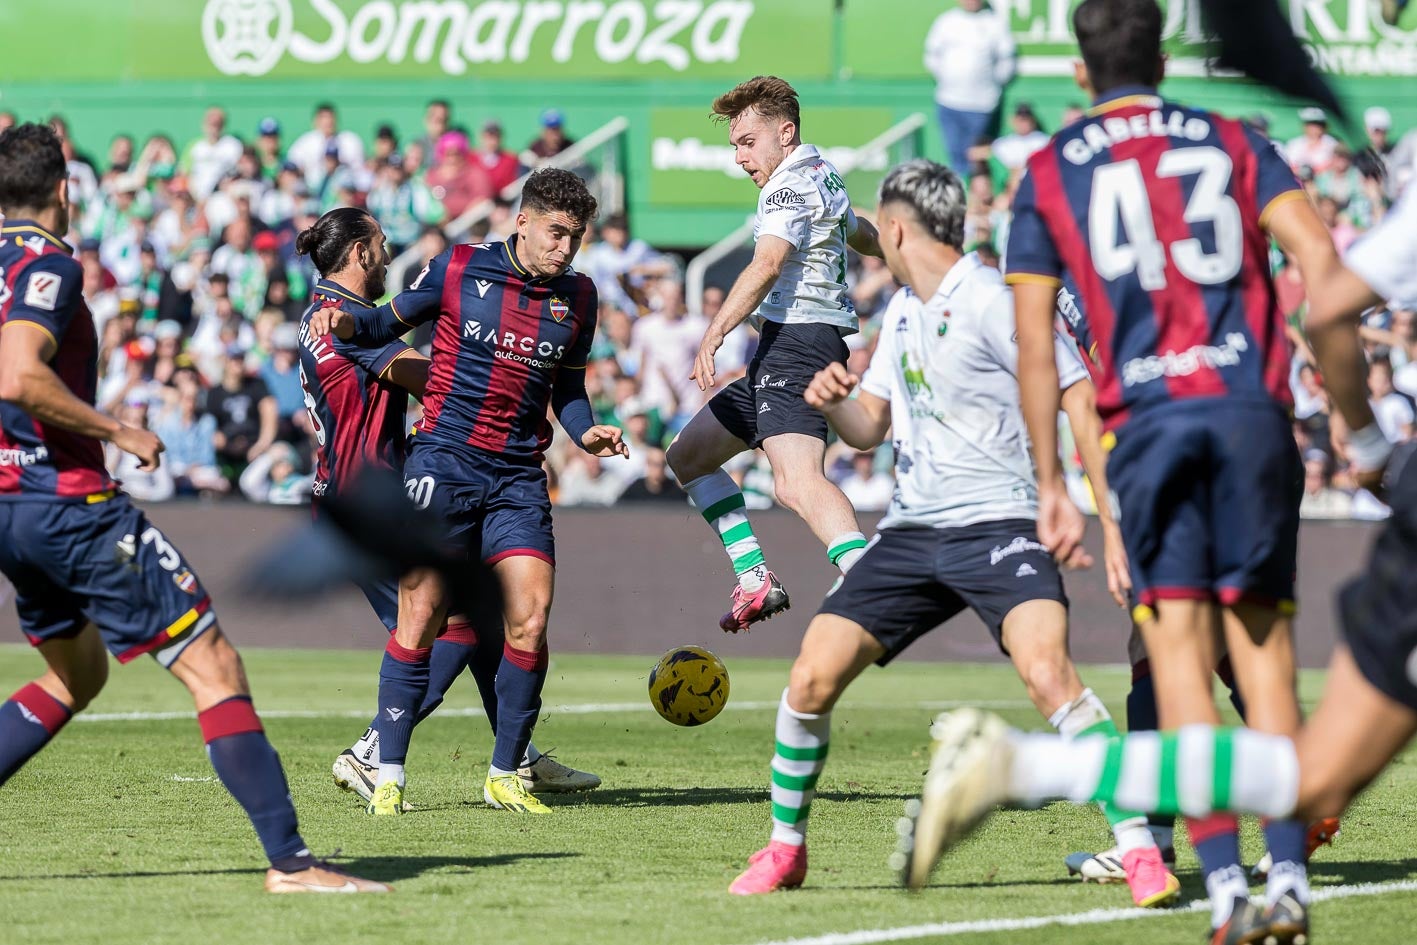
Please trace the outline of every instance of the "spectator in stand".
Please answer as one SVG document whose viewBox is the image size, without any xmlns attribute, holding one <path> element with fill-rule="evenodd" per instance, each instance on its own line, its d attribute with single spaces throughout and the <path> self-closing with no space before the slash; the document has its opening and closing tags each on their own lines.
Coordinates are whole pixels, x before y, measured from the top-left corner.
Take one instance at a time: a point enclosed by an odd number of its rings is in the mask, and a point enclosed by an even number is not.
<svg viewBox="0 0 1417 945">
<path fill-rule="evenodd" d="M 418 252 L 418 258 L 426 264 L 446 250 L 449 245 L 449 241 L 441 229 L 435 226 L 426 226 L 421 231 L 416 244 Z M 411 266 L 406 272 L 400 290 L 407 289 L 418 277 L 423 267 L 419 266 Z"/>
<path fill-rule="evenodd" d="M 152 327 L 154 349 L 150 364 L 149 372 L 152 382 L 159 387 L 166 387 L 171 385 L 178 368 L 177 359 L 182 356 L 183 331 L 179 324 L 173 321 L 159 321 Z"/>
<path fill-rule="evenodd" d="M 159 263 L 156 249 L 151 241 L 145 241 L 139 245 L 139 269 L 134 284 L 138 291 L 142 307 L 141 320 L 148 324 L 155 324 L 158 320 L 162 286 L 167 279 L 167 273 Z"/>
<path fill-rule="evenodd" d="M 282 322 L 275 327 L 272 337 L 272 349 L 270 357 L 261 367 L 260 376 L 277 403 L 278 423 L 277 439 L 292 443 L 298 440 L 296 417 L 305 411 L 304 392 L 300 376 L 298 326 L 291 322 Z"/>
<path fill-rule="evenodd" d="M 7 111 L 0 111 L 0 134 L 12 127 L 17 123 L 17 117 L 13 112 Z"/>
<path fill-rule="evenodd" d="M 423 118 L 424 134 L 415 144 L 421 147 L 421 158 L 423 162 L 420 166 L 424 168 L 429 167 L 434 159 L 438 142 L 450 130 L 451 110 L 450 104 L 446 100 L 436 99 L 427 104 Z M 411 174 L 417 173 L 415 169 Z"/>
<path fill-rule="evenodd" d="M 543 112 L 540 117 L 541 131 L 537 138 L 531 141 L 520 157 L 521 164 L 530 169 L 543 165 L 549 159 L 558 155 L 573 145 L 574 141 L 565 135 L 563 127 L 564 117 L 560 111 L 553 108 Z"/>
<path fill-rule="evenodd" d="M 166 135 L 154 134 L 148 138 L 138 156 L 134 170 L 140 175 L 154 181 L 165 182 L 171 181 L 178 173 L 178 163 L 177 154 L 172 142 Z"/>
<path fill-rule="evenodd" d="M 165 186 L 168 205 L 155 216 L 151 229 L 152 238 L 170 260 L 180 259 L 189 252 L 193 240 L 207 235 L 207 220 L 199 213 L 196 201 L 190 191 L 185 177 L 175 177 Z"/>
<path fill-rule="evenodd" d="M 497 195 L 521 176 L 522 172 L 521 164 L 516 155 L 503 148 L 503 130 L 499 122 L 492 120 L 484 124 L 480 133 L 479 147 L 475 156 L 476 161 L 480 163 L 486 173 L 492 192 Z"/>
<path fill-rule="evenodd" d="M 117 314 L 120 307 L 120 296 L 117 290 L 117 281 L 103 265 L 99 255 L 100 244 L 97 240 L 85 239 L 80 242 L 78 257 L 83 275 L 83 292 L 93 317 L 96 331 L 101 335 L 104 323 Z"/>
<path fill-rule="evenodd" d="M 1374 153 L 1385 159 L 1390 155 L 1396 143 L 1391 137 L 1392 117 L 1388 109 L 1381 106 L 1371 106 L 1364 111 L 1364 124 L 1368 139 L 1368 145 Z"/>
<path fill-rule="evenodd" d="M 70 136 L 67 123 L 62 116 L 54 115 L 49 120 L 49 125 L 59 139 L 67 167 L 69 185 L 68 190 L 70 201 L 76 205 L 75 212 L 71 213 L 71 220 L 77 220 L 83 209 L 98 196 L 98 180 L 91 161 L 77 150 Z"/>
<path fill-rule="evenodd" d="M 376 130 L 373 149 L 365 164 L 365 172 L 372 187 L 372 177 L 398 153 L 398 138 L 395 130 L 391 124 L 380 124 Z"/>
<path fill-rule="evenodd" d="M 875 452 L 856 452 L 852 459 L 851 471 L 837 483 L 857 511 L 883 511 L 889 506 L 894 492 L 894 477 L 875 469 Z"/>
<path fill-rule="evenodd" d="M 230 485 L 218 468 L 214 443 L 217 427 L 215 418 L 200 409 L 200 388 L 196 373 L 185 356 L 174 378 L 175 391 L 171 403 L 165 405 L 153 416 L 152 429 L 162 439 L 166 449 L 163 455 L 163 465 L 170 471 L 178 494 L 220 495 L 229 491 Z"/>
<path fill-rule="evenodd" d="M 213 253 L 211 268 L 213 272 L 223 274 L 228 278 L 230 294 L 238 310 L 247 317 L 253 319 L 258 314 L 264 294 L 266 280 L 261 260 L 253 248 L 250 220 L 239 216 L 225 227 L 222 238 L 223 244 Z"/>
<path fill-rule="evenodd" d="M 663 503 L 681 506 L 687 505 L 687 497 L 680 487 L 669 477 L 664 451 L 656 447 L 650 447 L 644 451 L 644 475 L 625 488 L 619 497 L 620 503 Z"/>
<path fill-rule="evenodd" d="M 882 312 L 898 288 L 889 270 L 881 259 L 871 256 L 859 257 L 860 265 L 855 271 L 854 279 L 850 279 L 850 295 L 858 316 L 863 321 L 872 319 L 877 313 Z"/>
<path fill-rule="evenodd" d="M 252 461 L 240 475 L 239 484 L 242 493 L 249 501 L 278 505 L 295 505 L 307 502 L 312 490 L 313 476 L 299 473 L 299 457 L 294 447 L 287 443 L 277 442 L 267 451 Z"/>
<path fill-rule="evenodd" d="M 417 240 L 424 227 L 438 223 L 444 218 L 444 209 L 423 179 L 411 179 L 399 155 L 391 155 L 378 174 L 366 202 L 367 208 L 379 223 L 388 242 L 391 255 L 398 256 Z"/>
<path fill-rule="evenodd" d="M 1394 443 L 1405 442 L 1413 438 L 1415 417 L 1411 401 L 1396 391 L 1393 385 L 1391 365 L 1387 357 L 1374 357 L 1369 364 L 1368 379 L 1371 406 L 1379 426 L 1387 438 Z"/>
<path fill-rule="evenodd" d="M 262 308 L 266 305 L 269 286 L 273 283 L 283 281 L 286 285 L 286 296 L 291 299 L 300 307 L 308 297 L 308 284 L 301 268 L 291 264 L 292 257 L 287 257 L 281 236 L 276 231 L 264 230 L 252 240 L 252 246 L 256 253 L 260 264 L 262 279 L 260 288 Z"/>
<path fill-rule="evenodd" d="M 309 192 L 303 173 L 298 166 L 290 162 L 285 162 L 279 168 L 273 182 L 274 186 L 265 191 L 258 206 L 258 217 L 268 227 L 275 228 L 291 220 L 294 216 L 299 205 L 308 198 Z"/>
<path fill-rule="evenodd" d="M 339 163 L 351 166 L 361 166 L 364 162 L 364 146 L 358 135 L 348 130 L 339 131 L 336 108 L 330 103 L 322 103 L 316 106 L 312 120 L 312 128 L 296 139 L 287 153 L 287 159 L 300 167 L 306 178 L 307 186 L 316 192 L 325 175 L 325 162 L 327 150 L 332 142 L 336 147 Z"/>
<path fill-rule="evenodd" d="M 623 481 L 607 472 L 604 465 L 608 461 L 576 449 L 571 449 L 566 467 L 560 471 L 556 501 L 559 506 L 589 506 L 608 507 L 614 505 L 625 488 Z"/>
<path fill-rule="evenodd" d="M 435 153 L 435 163 L 427 172 L 425 180 L 435 199 L 441 203 L 448 221 L 458 220 L 473 204 L 492 196 L 492 189 L 486 173 L 479 163 L 471 162 L 467 136 L 459 131 L 449 131 L 439 139 Z"/>
<path fill-rule="evenodd" d="M 1015 108 L 1011 121 L 1011 133 L 1000 137 L 993 142 L 989 149 L 990 155 L 1002 165 L 1011 175 L 1021 173 L 1028 158 L 1049 143 L 1049 135 L 1042 130 L 1032 106 L 1027 103 L 1021 103 Z"/>
<path fill-rule="evenodd" d="M 644 276 L 667 272 L 666 261 L 643 240 L 631 238 L 626 217 L 622 214 L 615 214 L 606 219 L 599 229 L 597 241 L 581 251 L 579 268 L 594 279 L 602 300 L 608 300 L 630 312 L 638 311 L 640 307 L 637 296 L 641 296 Z"/>
<path fill-rule="evenodd" d="M 167 456 L 160 456 L 157 468 L 151 471 L 140 471 L 141 460 L 132 454 L 118 449 L 109 441 L 104 447 L 106 465 L 110 475 L 121 483 L 124 492 L 139 502 L 158 502 L 170 500 L 176 491 Z M 149 395 L 143 390 L 135 390 L 128 394 L 115 414 L 117 420 L 129 426 L 148 430 Z"/>
<path fill-rule="evenodd" d="M 188 144 L 184 150 L 179 164 L 181 172 L 186 176 L 193 193 L 199 201 L 204 200 L 214 191 L 225 174 L 234 169 L 242 151 L 242 144 L 236 137 L 225 133 L 226 113 L 222 108 L 213 106 L 207 109 L 202 122 L 203 134 Z"/>
<path fill-rule="evenodd" d="M 284 151 L 281 142 L 281 128 L 279 123 L 274 117 L 265 117 L 258 123 L 255 149 L 261 168 L 261 176 L 273 186 L 281 170 L 286 163 L 283 156 Z"/>
<path fill-rule="evenodd" d="M 1290 254 L 1286 254 L 1283 267 L 1274 276 L 1276 300 L 1280 310 L 1289 324 L 1296 325 L 1300 324 L 1306 299 L 1306 290 L 1295 258 Z"/>
<path fill-rule="evenodd" d="M 1339 143 L 1335 148 L 1329 167 L 1315 176 L 1315 187 L 1319 195 L 1335 199 L 1347 220 L 1359 230 L 1367 230 L 1378 220 L 1377 207 L 1383 203 L 1382 185 L 1380 181 L 1361 172 L 1354 162 L 1352 150 L 1345 144 Z"/>
<path fill-rule="evenodd" d="M 1300 516 L 1306 519 L 1346 519 L 1352 516 L 1353 497 L 1331 485 L 1333 471 L 1331 457 L 1320 449 L 1311 449 L 1303 454 L 1304 466 L 1304 491 L 1301 499 Z"/>
<path fill-rule="evenodd" d="M 266 452 L 276 440 L 279 423 L 278 407 L 275 399 L 261 380 L 248 374 L 245 364 L 245 347 L 237 343 L 228 349 L 222 374 L 221 384 L 208 393 L 206 407 L 217 420 L 217 431 L 213 441 L 220 464 L 236 472 Z"/>
<path fill-rule="evenodd" d="M 1327 130 L 1328 122 L 1326 114 L 1322 108 L 1310 106 L 1299 110 L 1299 117 L 1303 125 L 1302 134 L 1288 142 L 1284 147 L 1284 153 L 1294 170 L 1308 169 L 1312 175 L 1317 175 L 1328 169 L 1338 142 Z"/>
<path fill-rule="evenodd" d="M 706 403 L 708 394 L 700 390 L 692 378 L 694 360 L 709 322 L 701 315 L 691 315 L 685 306 L 683 284 L 661 278 L 655 287 L 652 310 L 634 322 L 631 339 L 631 356 L 637 363 L 641 402 L 657 410 L 672 432 L 677 432 Z"/>
<path fill-rule="evenodd" d="M 991 137 L 991 124 L 1004 88 L 1015 75 L 1016 48 L 1007 20 L 980 0 L 959 0 L 959 6 L 940 14 L 931 26 L 925 42 L 924 65 L 936 80 L 936 101 L 939 121 L 950 166 L 961 176 L 969 176 L 968 149 Z"/>
<path fill-rule="evenodd" d="M 1335 246 L 1341 254 L 1345 252 L 1360 235 L 1358 229 L 1345 217 L 1340 212 L 1338 201 L 1330 197 L 1319 197 L 1316 203 L 1318 216 L 1329 230 Z"/>
</svg>

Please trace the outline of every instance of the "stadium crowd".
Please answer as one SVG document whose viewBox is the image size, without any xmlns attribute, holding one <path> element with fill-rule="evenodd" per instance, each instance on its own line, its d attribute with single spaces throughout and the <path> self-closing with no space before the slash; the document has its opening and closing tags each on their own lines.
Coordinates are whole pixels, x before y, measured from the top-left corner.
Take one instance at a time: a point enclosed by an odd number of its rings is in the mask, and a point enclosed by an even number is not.
<svg viewBox="0 0 1417 945">
<path fill-rule="evenodd" d="M 298 367 L 298 322 L 315 276 L 307 261 L 294 253 L 295 236 L 333 206 L 363 205 L 380 221 L 395 255 L 412 246 L 427 259 L 448 245 L 443 227 L 483 200 L 493 200 L 493 212 L 472 230 L 473 238 L 503 238 L 513 232 L 514 208 L 499 196 L 507 184 L 572 145 L 559 111 L 542 113 L 540 134 L 517 152 L 508 147 L 497 119 L 487 118 L 472 132 L 457 122 L 447 101 L 433 101 L 424 109 L 423 136 L 402 140 L 385 124 L 368 140 L 340 124 L 336 106 L 317 105 L 309 128 L 294 136 L 270 117 L 250 129 L 230 129 L 223 109 L 212 106 L 191 141 L 118 135 L 101 157 L 86 153 L 61 116 L 49 120 L 63 141 L 75 209 L 69 241 L 77 250 L 100 339 L 99 408 L 158 432 L 168 448 L 156 473 L 138 472 L 133 457 L 112 453 L 112 470 L 134 497 L 154 502 L 178 496 L 243 496 L 250 501 L 293 504 L 308 500 L 313 440 Z M 624 426 L 632 458 L 596 459 L 558 439 L 547 458 L 556 503 L 565 505 L 687 501 L 667 470 L 663 449 L 713 392 L 700 392 L 689 375 L 705 327 L 724 300 L 724 289 L 710 285 L 697 300 L 684 297 L 683 260 L 634 238 L 625 217 L 612 214 L 593 226 L 574 265 L 594 278 L 600 293 L 599 329 L 586 380 L 599 420 Z M 1370 150 L 1358 155 L 1328 133 L 1326 115 L 1312 107 L 1299 113 L 1304 134 L 1280 144 L 1343 249 L 1375 223 L 1417 171 L 1417 129 L 1398 137 L 1387 110 L 1374 106 L 1364 114 Z M 1345 463 L 1342 437 L 1299 325 L 1306 299 L 1293 263 L 1276 255 L 1276 284 L 1295 347 L 1291 384 L 1296 402 L 1294 431 L 1305 465 L 1304 516 L 1318 518 L 1379 518 L 1388 510 L 1356 484 Z M 1048 132 L 1081 116 L 1080 108 L 1066 108 L 1051 130 L 1029 104 L 1019 104 L 1009 113 L 1007 134 L 977 141 L 954 157 L 969 180 L 966 245 L 996 266 L 1007 240 L 1012 192 L 1027 158 L 1047 141 Z M 1395 300 L 1365 316 L 1373 405 L 1385 432 L 1395 441 L 1417 437 L 1417 300 Z M 837 442 L 827 454 L 831 474 L 860 511 L 885 509 L 893 489 L 889 446 L 861 454 Z M 848 339 L 853 371 L 863 370 L 874 348 L 880 313 L 898 286 L 879 260 L 853 257 L 848 279 L 862 330 Z M 732 469 L 752 507 L 772 505 L 772 476 L 760 454 L 745 454 Z M 752 352 L 752 333 L 739 330 L 718 355 L 721 382 L 741 374 Z M 1091 494 L 1073 462 L 1076 496 L 1086 508 Z M 1268 119 L 1257 114 L 1250 124 L 1267 133 Z M 0 130 L 17 119 L 0 111 Z"/>
</svg>

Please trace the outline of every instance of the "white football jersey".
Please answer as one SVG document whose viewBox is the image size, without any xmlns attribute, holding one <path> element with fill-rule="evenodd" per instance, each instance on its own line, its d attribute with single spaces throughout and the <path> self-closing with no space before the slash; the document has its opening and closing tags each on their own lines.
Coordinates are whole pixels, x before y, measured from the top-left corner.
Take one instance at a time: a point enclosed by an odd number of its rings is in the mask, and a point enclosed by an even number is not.
<svg viewBox="0 0 1417 945">
<path fill-rule="evenodd" d="M 784 323 L 823 323 L 837 326 L 845 335 L 858 330 L 857 318 L 846 286 L 846 239 L 855 232 L 856 222 L 842 177 L 812 144 L 799 145 L 773 173 L 760 192 L 755 223 L 755 240 L 769 234 L 787 241 L 793 246 L 779 277 L 755 313 L 755 326 L 764 321 Z"/>
<path fill-rule="evenodd" d="M 1021 412 L 1017 374 L 1018 351 L 1012 291 L 1004 284 L 1001 274 L 971 253 L 950 269 L 933 297 L 923 302 L 907 287 L 898 291 L 885 311 L 877 348 L 860 384 L 863 391 L 890 401 L 897 482 L 893 500 L 880 528 L 907 526 L 952 527 L 1011 518 L 1037 519 L 1037 486 L 1024 419 Z M 1088 377 L 1074 342 L 1055 330 L 1055 348 L 1061 388 L 1065 389 Z"/>
<path fill-rule="evenodd" d="M 1408 188 L 1383 220 L 1350 247 L 1344 259 L 1345 265 L 1386 301 L 1400 307 L 1417 306 L 1417 185 Z"/>
</svg>

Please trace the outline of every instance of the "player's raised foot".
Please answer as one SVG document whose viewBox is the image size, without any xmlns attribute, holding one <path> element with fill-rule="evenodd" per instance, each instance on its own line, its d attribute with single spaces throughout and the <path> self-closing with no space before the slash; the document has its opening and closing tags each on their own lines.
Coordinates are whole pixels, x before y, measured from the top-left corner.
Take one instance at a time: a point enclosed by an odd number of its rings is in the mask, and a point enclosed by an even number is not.
<svg viewBox="0 0 1417 945">
<path fill-rule="evenodd" d="M 1211 945 L 1261 945 L 1267 941 L 1269 927 L 1263 912 L 1252 903 L 1248 897 L 1236 897 L 1229 919 L 1218 928 L 1213 929 L 1209 941 Z"/>
<path fill-rule="evenodd" d="M 391 885 L 350 875 L 339 868 L 325 861 L 315 860 L 309 868 L 293 872 L 286 872 L 272 868 L 266 873 L 265 884 L 266 891 L 277 894 L 302 893 L 384 893 L 394 891 Z"/>
<path fill-rule="evenodd" d="M 1307 945 L 1309 938 L 1309 925 L 1307 909 L 1292 893 L 1284 893 L 1277 902 L 1267 908 L 1264 913 L 1266 932 L 1265 945 Z"/>
<path fill-rule="evenodd" d="M 805 844 L 799 846 L 773 840 L 769 845 L 751 856 L 748 868 L 734 880 L 729 889 L 732 895 L 754 895 L 800 887 L 805 879 L 807 868 L 807 850 Z"/>
<path fill-rule="evenodd" d="M 336 759 L 332 766 L 332 772 L 336 786 L 342 790 L 355 793 L 366 803 L 371 800 L 375 789 L 379 770 L 378 766 L 365 764 L 351 749 L 346 749 Z"/>
<path fill-rule="evenodd" d="M 768 570 L 762 587 L 753 592 L 745 591 L 741 585 L 735 586 L 732 596 L 732 608 L 720 619 L 720 628 L 726 632 L 735 633 L 748 630 L 752 624 L 765 620 L 790 609 L 790 599 L 782 584 L 772 572 Z"/>
<path fill-rule="evenodd" d="M 404 814 L 406 808 L 403 799 L 404 789 L 395 781 L 387 781 L 377 785 L 365 809 L 368 814 L 379 816 L 391 816 Z"/>
<path fill-rule="evenodd" d="M 1135 904 L 1143 908 L 1166 908 L 1176 904 L 1180 896 L 1181 886 L 1178 879 L 1167 869 L 1159 849 L 1155 846 L 1128 851 L 1123 857 L 1125 877 Z"/>
<path fill-rule="evenodd" d="M 593 774 L 572 768 L 554 759 L 549 752 L 542 752 L 532 764 L 518 768 L 517 774 L 527 791 L 533 794 L 552 793 L 573 793 L 589 791 L 601 786 L 601 778 Z"/>
<path fill-rule="evenodd" d="M 921 799 L 907 801 L 905 815 L 897 824 L 898 846 L 889 863 L 900 872 L 904 886 L 918 890 L 924 886 L 937 860 L 948 848 L 963 839 L 1004 800 L 1013 753 L 1005 723 L 997 716 L 970 707 L 940 714 L 930 728 L 934 743 Z"/>
<path fill-rule="evenodd" d="M 534 796 L 528 789 L 518 774 L 513 773 L 505 775 L 489 776 L 484 784 L 484 799 L 491 807 L 516 813 L 545 814 L 551 813 L 551 809 Z"/>
<path fill-rule="evenodd" d="M 1127 877 L 1121 851 L 1117 847 L 1097 853 L 1078 852 L 1068 855 L 1065 859 L 1065 865 L 1070 876 L 1077 875 L 1084 882 L 1095 882 L 1101 884 L 1127 882 Z M 1167 867 L 1175 867 L 1175 847 L 1164 847 L 1159 851 L 1163 862 Z"/>
<path fill-rule="evenodd" d="M 1340 833 L 1341 825 L 1340 818 L 1332 817 L 1318 820 L 1311 823 L 1307 829 L 1306 842 L 1305 861 L 1308 862 L 1319 848 L 1326 845 L 1332 845 Z M 1274 861 L 1268 850 L 1251 871 L 1253 877 L 1262 881 L 1266 879 Z"/>
<path fill-rule="evenodd" d="M 1382 0 L 1382 15 L 1385 22 L 1390 25 L 1396 25 L 1403 12 L 1409 3 L 1409 0 Z"/>
</svg>

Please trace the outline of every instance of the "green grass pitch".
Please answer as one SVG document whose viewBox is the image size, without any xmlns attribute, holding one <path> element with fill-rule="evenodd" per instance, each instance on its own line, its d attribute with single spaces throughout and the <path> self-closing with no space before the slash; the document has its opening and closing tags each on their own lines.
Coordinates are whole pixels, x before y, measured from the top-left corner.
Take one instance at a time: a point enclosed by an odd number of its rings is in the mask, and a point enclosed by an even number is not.
<svg viewBox="0 0 1417 945">
<path fill-rule="evenodd" d="M 983 702 L 1019 726 L 1043 727 L 1006 665 L 903 664 L 866 674 L 836 712 L 831 756 L 813 809 L 809 884 L 800 891 L 742 901 L 726 895 L 726 886 L 768 835 L 767 765 L 772 749 L 772 708 L 787 676 L 784 662 L 734 660 L 731 640 L 719 647 L 732 675 L 732 699 L 721 717 L 700 729 L 677 729 L 657 718 L 644 696 L 651 658 L 582 657 L 554 659 L 536 742 L 606 779 L 601 790 L 581 798 L 553 799 L 554 817 L 518 817 L 483 807 L 479 790 L 492 744 L 469 676 L 455 686 L 444 713 L 420 727 L 410 761 L 412 814 L 376 821 L 330 783 L 329 762 L 362 731 L 372 702 L 379 652 L 252 650 L 245 654 L 259 709 L 285 762 L 306 837 L 321 854 L 337 849 L 348 868 L 397 885 L 393 897 L 271 897 L 261 891 L 261 854 L 244 815 L 214 780 L 191 717 L 114 719 L 113 714 L 189 713 L 185 691 L 150 661 L 119 669 L 89 713 L 111 717 L 77 722 L 0 792 L 0 942 L 45 945 L 339 943 L 565 942 L 577 945 L 744 945 L 859 931 L 888 930 L 856 941 L 1063 943 L 1198 943 L 1206 926 L 1203 912 L 1116 920 L 1107 913 L 1131 906 L 1124 887 L 1084 886 L 1065 877 L 1061 860 L 1069 851 L 1108 845 L 1104 822 L 1094 810 L 1063 805 L 999 815 L 941 866 L 933 887 L 914 897 L 899 890 L 885 864 L 902 801 L 920 787 L 932 711 L 948 701 Z M 1320 945 L 1408 941 L 1417 911 L 1417 779 L 1409 752 L 1350 813 L 1337 847 L 1322 851 L 1314 864 L 1315 884 L 1340 894 L 1316 908 L 1315 935 Z M 901 927 L 1090 913 L 1085 923 L 981 932 L 975 926 L 902 938 Z M 20 646 L 0 646 L 0 692 L 10 692 L 37 671 L 38 659 Z M 1125 670 L 1099 666 L 1083 675 L 1119 715 L 1126 684 Z M 1204 896 L 1193 855 L 1182 849 L 1179 870 L 1189 900 Z M 1349 897 L 1355 884 L 1388 884 L 1375 896 Z M 1258 857 L 1258 829 L 1246 832 L 1246 859 Z M 1320 676 L 1303 678 L 1305 699 L 1318 696 Z"/>
</svg>

